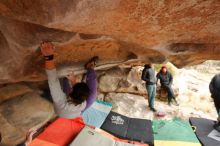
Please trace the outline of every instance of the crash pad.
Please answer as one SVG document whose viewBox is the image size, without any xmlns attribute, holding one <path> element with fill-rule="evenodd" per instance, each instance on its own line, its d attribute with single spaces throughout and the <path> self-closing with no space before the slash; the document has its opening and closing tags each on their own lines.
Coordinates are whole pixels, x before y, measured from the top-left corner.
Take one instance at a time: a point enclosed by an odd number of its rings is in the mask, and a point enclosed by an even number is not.
<svg viewBox="0 0 220 146">
<path fill-rule="evenodd" d="M 90 125 L 95 127 L 100 128 L 103 123 L 110 112 L 112 108 L 112 104 L 107 102 L 99 101 L 101 100 L 95 100 L 97 101 L 93 103 L 92 106 L 85 111 L 82 116 L 84 121 L 87 125 Z"/>
<path fill-rule="evenodd" d="M 114 141 L 118 141 L 128 143 L 135 144 L 137 146 L 150 146 L 148 144 L 140 143 L 142 142 L 128 140 L 119 138 L 101 129 L 97 128 L 95 130 L 102 134 L 103 135 L 104 135 L 110 138 L 116 140 Z"/>
<path fill-rule="evenodd" d="M 134 144 L 124 143 L 126 142 L 115 141 L 115 140 L 108 137 L 96 131 L 94 130 L 96 129 L 92 129 L 88 127 L 84 127 L 83 129 L 70 145 L 71 146 L 135 146 Z"/>
<path fill-rule="evenodd" d="M 59 145 L 51 143 L 47 141 L 36 138 L 35 138 L 29 146 L 59 146 Z"/>
<path fill-rule="evenodd" d="M 134 141 L 138 141 L 144 143 L 146 143 L 150 145 L 153 145 L 153 140 L 152 123 L 150 120 L 142 119 L 130 118 L 117 113 L 111 111 L 110 113 L 103 124 L 101 128 L 102 129 L 110 133 L 115 136 L 120 138 Z"/>
<path fill-rule="evenodd" d="M 61 146 L 65 146 L 69 144 L 78 134 L 84 127 L 85 125 L 81 117 L 79 117 L 71 120 L 69 119 L 59 118 L 49 125 L 36 139 L 34 139 L 31 146 L 40 146 L 40 143 L 42 146 L 46 146 L 46 144 L 53 146 L 54 145 Z"/>
<path fill-rule="evenodd" d="M 154 140 L 154 145 L 157 146 L 197 146 L 201 146 L 200 142 L 199 141 L 193 131 L 189 123 L 186 121 L 176 118 L 175 119 L 168 121 L 158 120 L 154 120 L 153 122 Z"/>
<path fill-rule="evenodd" d="M 195 132 L 198 138 L 203 146 L 220 146 L 220 141 L 214 139 L 210 137 L 209 136 L 210 133 L 214 130 L 213 125 L 214 125 L 216 121 L 210 120 L 211 119 L 199 118 L 191 117 L 189 120 L 192 126 L 195 127 Z M 220 133 L 217 132 L 218 137 L 220 137 Z"/>
</svg>

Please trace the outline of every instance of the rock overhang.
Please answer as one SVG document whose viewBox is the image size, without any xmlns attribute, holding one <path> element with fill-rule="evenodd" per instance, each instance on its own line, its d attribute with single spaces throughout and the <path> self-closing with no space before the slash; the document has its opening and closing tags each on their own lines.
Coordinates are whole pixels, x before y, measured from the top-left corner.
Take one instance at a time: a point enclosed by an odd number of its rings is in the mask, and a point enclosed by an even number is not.
<svg viewBox="0 0 220 146">
<path fill-rule="evenodd" d="M 33 81 L 46 79 L 43 67 L 43 60 L 38 48 L 40 42 L 45 39 L 54 42 L 57 49 L 55 56 L 58 66 L 62 66 L 69 65 L 74 67 L 80 69 L 84 62 L 95 55 L 100 57 L 100 65 L 113 64 L 111 63 L 120 64 L 130 60 L 130 63 L 143 62 L 161 63 L 170 61 L 179 68 L 200 63 L 211 59 L 216 60 L 220 60 L 220 2 L 216 0 L 200 1 L 200 0 L 180 2 L 181 1 L 168 1 L 118 0 L 103 0 L 91 1 L 89 0 L 43 1 L 24 0 L 18 1 L 9 0 L 0 2 L 0 57 L 0 77 L 1 75 L 0 83 L 16 82 L 21 81 Z"/>
</svg>

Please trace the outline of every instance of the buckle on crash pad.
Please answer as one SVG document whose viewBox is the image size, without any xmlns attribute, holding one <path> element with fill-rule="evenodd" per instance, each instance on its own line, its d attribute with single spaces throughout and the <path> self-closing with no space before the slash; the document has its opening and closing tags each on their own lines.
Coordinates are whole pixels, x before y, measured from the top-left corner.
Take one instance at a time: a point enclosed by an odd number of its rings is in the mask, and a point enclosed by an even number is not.
<svg viewBox="0 0 220 146">
<path fill-rule="evenodd" d="M 196 132 L 197 128 L 196 126 L 191 126 L 193 130 L 193 132 Z"/>
</svg>

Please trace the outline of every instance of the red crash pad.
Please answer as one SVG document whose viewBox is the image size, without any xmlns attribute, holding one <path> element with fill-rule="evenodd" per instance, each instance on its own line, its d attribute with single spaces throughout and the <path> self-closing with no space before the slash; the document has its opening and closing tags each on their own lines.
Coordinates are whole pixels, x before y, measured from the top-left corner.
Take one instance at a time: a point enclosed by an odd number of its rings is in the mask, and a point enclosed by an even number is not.
<svg viewBox="0 0 220 146">
<path fill-rule="evenodd" d="M 83 128 L 84 128 L 85 124 L 82 119 L 81 117 L 77 117 L 79 118 L 71 119 L 73 120 L 69 119 L 59 118 L 56 120 L 43 131 L 33 142 L 34 143 L 37 143 L 35 142 L 38 138 L 38 141 L 41 140 L 40 142 L 44 141 L 53 144 L 60 146 L 65 146 L 69 144 L 78 134 Z M 31 146 L 37 146 L 36 144 L 34 145 Z"/>
</svg>

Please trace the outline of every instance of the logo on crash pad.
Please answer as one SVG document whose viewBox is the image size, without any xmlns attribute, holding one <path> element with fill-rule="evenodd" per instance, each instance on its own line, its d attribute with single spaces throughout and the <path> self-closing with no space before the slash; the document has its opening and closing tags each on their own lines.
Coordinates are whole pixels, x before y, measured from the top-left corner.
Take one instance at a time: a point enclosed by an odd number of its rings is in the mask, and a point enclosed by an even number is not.
<svg viewBox="0 0 220 146">
<path fill-rule="evenodd" d="M 117 125 L 123 125 L 124 124 L 124 120 L 120 117 L 122 116 L 112 116 L 111 119 L 112 123 L 116 124 Z"/>
</svg>

